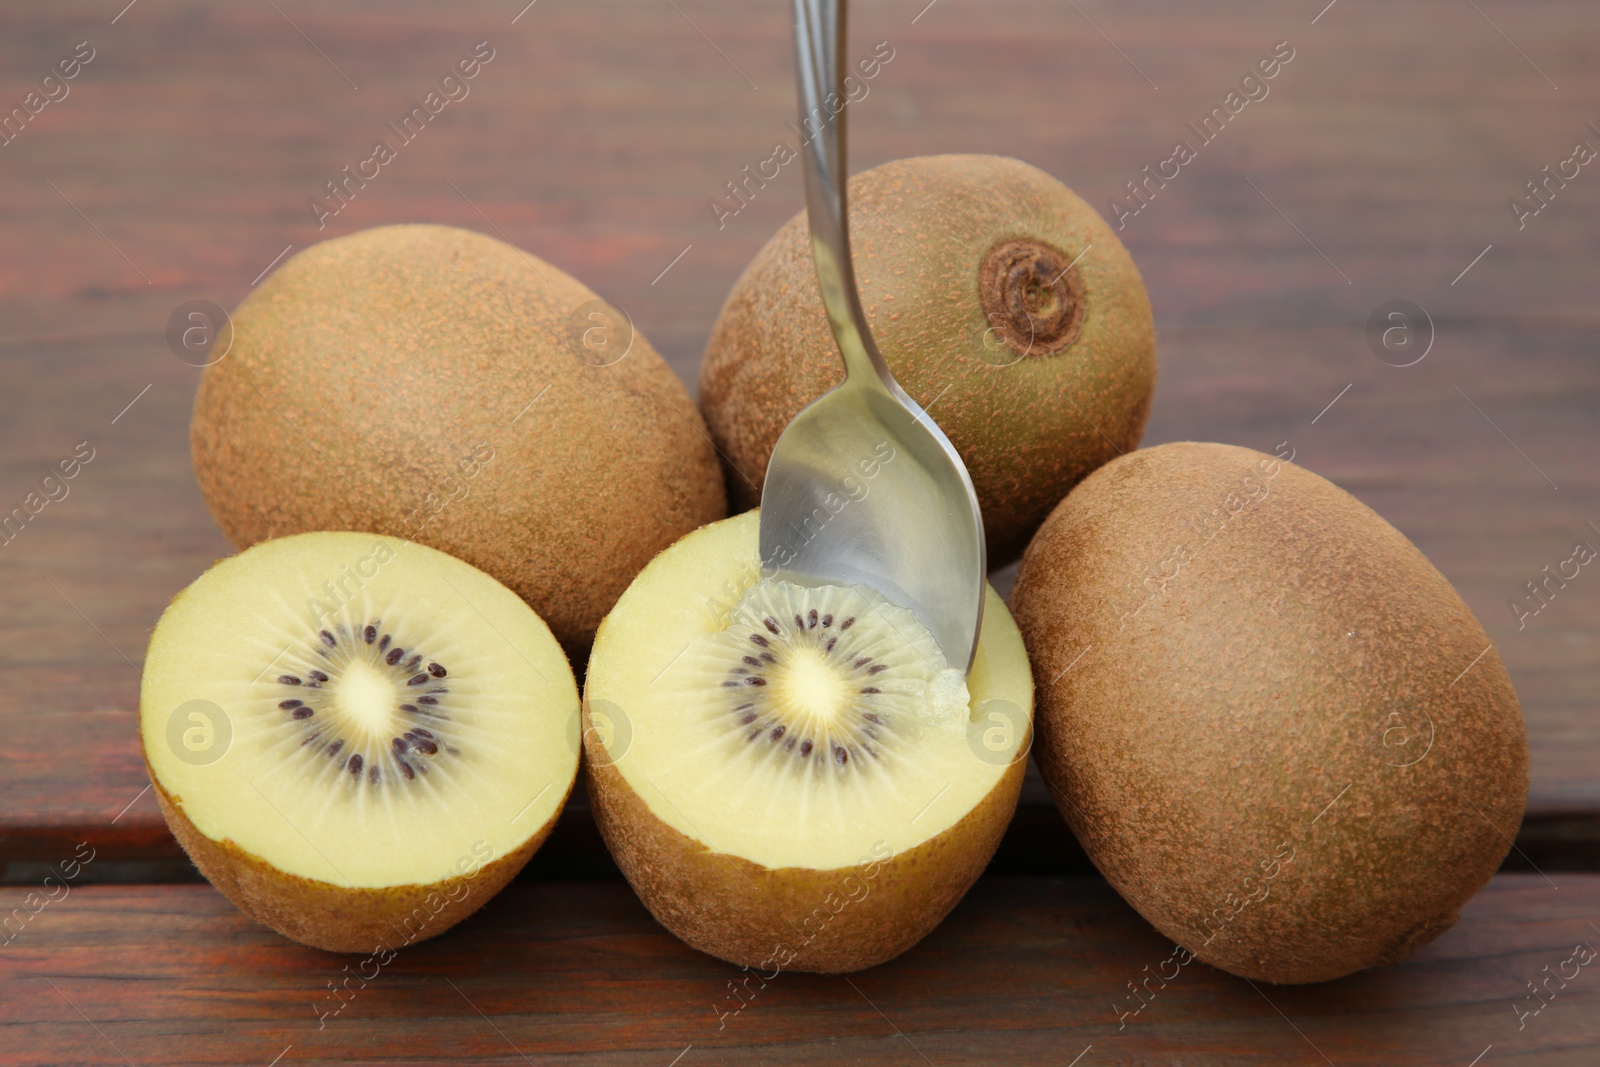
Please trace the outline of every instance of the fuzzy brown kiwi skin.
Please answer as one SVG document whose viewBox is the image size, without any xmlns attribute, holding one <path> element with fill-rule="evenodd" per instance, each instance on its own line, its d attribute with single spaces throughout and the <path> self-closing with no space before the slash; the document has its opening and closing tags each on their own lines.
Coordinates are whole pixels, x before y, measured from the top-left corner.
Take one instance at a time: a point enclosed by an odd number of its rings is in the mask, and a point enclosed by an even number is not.
<svg viewBox="0 0 1600 1067">
<path fill-rule="evenodd" d="M 1302 468 L 1243 448 L 1177 442 L 1136 452 L 1096 470 L 1054 511 L 1028 548 L 1010 603 L 1037 678 L 1037 760 L 1064 817 L 1106 879 L 1159 931 L 1214 966 L 1248 978 L 1283 983 L 1319 982 L 1400 960 L 1454 924 L 1462 906 L 1497 870 L 1521 821 L 1529 784 L 1525 727 L 1511 682 L 1480 623 L 1446 580 L 1404 536 L 1349 494 Z M 1398 743 L 1425 735 L 1419 707 L 1431 717 L 1433 745 L 1419 761 Z M 1166 592 L 1147 594 L 1149 576 Z"/>
<path fill-rule="evenodd" d="M 855 271 L 875 340 L 900 383 L 939 423 L 969 467 L 983 513 L 991 566 L 1009 564 L 1066 491 L 1098 466 L 1138 445 L 1148 415 L 1156 376 L 1154 319 L 1139 271 L 1113 231 L 1095 211 L 1053 177 L 1020 161 L 994 156 L 950 155 L 897 160 L 852 177 L 850 223 Z M 728 494 L 736 509 L 754 507 L 775 440 L 802 407 L 842 380 L 843 369 L 821 305 L 803 212 L 789 220 L 757 254 L 734 285 L 711 333 L 700 372 L 700 407 L 725 462 Z M 1087 246 L 1094 246 L 1058 283 L 1084 301 L 1082 318 L 1067 318 L 1064 332 L 1000 359 L 983 348 L 988 312 L 1017 304 L 988 290 L 994 281 L 986 266 L 1009 245 L 1041 251 L 1064 271 Z M 1017 337 L 1015 327 L 988 337 Z"/>
<path fill-rule="evenodd" d="M 183 811 L 182 799 L 167 793 L 146 761 L 157 801 L 171 831 L 193 863 L 214 888 L 247 915 L 293 941 L 330 952 L 371 953 L 384 949 L 396 950 L 439 935 L 471 915 L 509 883 L 548 837 L 566 801 L 557 805 L 550 819 L 516 849 L 485 864 L 471 877 L 448 878 L 432 884 L 412 884 L 380 888 L 352 888 L 285 873 L 227 839 L 218 842 L 202 834 Z M 455 885 L 466 885 L 468 892 L 459 895 Z"/>
<path fill-rule="evenodd" d="M 639 898 L 662 926 L 695 949 L 742 967 L 830 973 L 853 972 L 885 962 L 912 947 L 939 924 L 983 872 L 1010 821 L 1020 794 L 1026 759 L 1016 759 L 982 801 L 953 826 L 912 849 L 875 865 L 834 869 L 768 868 L 737 856 L 714 852 L 659 819 L 608 759 L 592 725 L 586 696 L 583 705 L 585 761 L 592 808 L 608 849 Z M 1026 754 L 1031 735 L 1018 751 Z"/>
<path fill-rule="evenodd" d="M 597 295 L 555 267 L 480 233 L 433 224 L 377 227 L 315 245 L 290 258 L 249 295 L 232 316 L 232 347 L 203 373 L 193 412 L 190 452 L 203 497 L 224 535 L 239 549 L 262 540 L 315 529 L 385 533 L 438 548 L 489 573 L 530 603 L 575 662 L 581 663 L 601 619 L 641 567 L 678 537 L 727 513 L 720 464 L 686 388 L 641 333 L 623 359 L 603 367 L 584 362 L 577 312 Z"/>
</svg>

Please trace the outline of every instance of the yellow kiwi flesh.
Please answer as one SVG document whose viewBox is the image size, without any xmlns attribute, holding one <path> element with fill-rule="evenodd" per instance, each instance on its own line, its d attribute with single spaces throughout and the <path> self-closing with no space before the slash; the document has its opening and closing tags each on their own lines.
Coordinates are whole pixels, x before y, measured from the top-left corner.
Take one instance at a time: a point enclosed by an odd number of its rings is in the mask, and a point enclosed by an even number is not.
<svg viewBox="0 0 1600 1067">
<path fill-rule="evenodd" d="M 516 595 L 484 573 L 433 549 L 379 535 L 322 531 L 266 541 L 215 565 L 175 598 L 154 630 L 146 658 L 140 700 L 140 731 L 145 761 L 167 823 L 203 875 L 246 913 L 296 941 L 337 952 L 392 951 L 442 932 L 481 906 L 520 870 L 551 829 L 576 778 L 580 700 L 568 661 L 548 629 Z"/>
<path fill-rule="evenodd" d="M 624 314 L 557 268 L 501 241 L 470 231 L 433 224 L 375 228 L 315 245 L 290 258 L 254 290 L 233 315 L 231 344 L 202 378 L 191 427 L 192 456 L 204 498 L 225 535 L 239 548 L 272 537 L 318 529 L 368 530 L 419 541 L 467 561 L 511 587 L 540 614 L 570 654 L 582 656 L 601 618 L 638 570 L 681 535 L 726 513 L 720 467 L 686 388 Z"/>
<path fill-rule="evenodd" d="M 991 563 L 1011 562 L 1062 495 L 1095 467 L 1138 445 L 1156 378 L 1152 313 L 1140 274 L 1114 232 L 1090 206 L 1045 172 L 1014 159 L 973 154 L 899 159 L 850 179 L 850 239 L 858 284 L 875 340 L 900 383 L 939 422 L 971 472 L 982 510 Z M 713 437 L 728 462 L 728 490 L 737 507 L 754 507 L 775 440 L 799 409 L 842 380 L 843 369 L 820 302 L 804 214 L 787 222 L 749 264 L 728 297 L 707 346 L 700 378 L 700 404 Z"/>
<path fill-rule="evenodd" d="M 1020 637 L 1000 598 L 991 589 L 975 663 L 966 678 L 947 666 L 933 639 L 911 613 L 860 587 L 794 587 L 763 573 L 757 550 L 759 513 L 751 512 L 705 527 L 677 543 L 643 570 L 599 629 L 585 685 L 585 747 L 593 807 L 611 853 L 647 907 L 671 932 L 702 951 L 748 967 L 840 972 L 871 966 L 902 952 L 928 933 L 960 899 L 990 858 L 1017 802 L 1031 732 L 1032 682 Z"/>
<path fill-rule="evenodd" d="M 1011 602 L 1039 681 L 1037 761 L 1062 813 L 1100 871 L 1154 927 L 1207 963 L 1248 978 L 1287 983 L 1320 981 L 1399 961 L 1455 923 L 1462 905 L 1494 874 L 1517 831 L 1528 794 L 1528 758 L 1523 718 L 1509 678 L 1481 625 L 1449 583 L 1405 537 L 1346 491 L 1282 457 L 1219 444 L 1175 443 L 1133 453 L 1094 472 L 1052 513 L 1027 550 Z"/>
</svg>

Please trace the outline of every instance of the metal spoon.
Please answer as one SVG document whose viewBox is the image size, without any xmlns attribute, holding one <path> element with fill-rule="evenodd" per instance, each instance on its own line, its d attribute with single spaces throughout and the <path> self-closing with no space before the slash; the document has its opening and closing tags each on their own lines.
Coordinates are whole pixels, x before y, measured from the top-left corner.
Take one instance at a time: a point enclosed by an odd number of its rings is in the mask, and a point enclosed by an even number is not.
<svg viewBox="0 0 1600 1067">
<path fill-rule="evenodd" d="M 846 0 L 794 0 L 801 128 L 813 135 L 802 147 L 812 250 L 824 306 L 846 370 L 846 380 L 802 410 L 780 436 L 769 461 L 761 500 L 760 549 L 764 572 L 804 584 L 866 584 L 913 611 L 932 634 L 953 668 L 969 670 L 981 622 L 985 588 L 985 543 L 978 502 L 967 468 L 947 438 L 925 411 L 900 388 L 875 345 L 857 291 L 848 242 L 846 203 L 844 68 L 840 59 L 846 27 Z"/>
</svg>

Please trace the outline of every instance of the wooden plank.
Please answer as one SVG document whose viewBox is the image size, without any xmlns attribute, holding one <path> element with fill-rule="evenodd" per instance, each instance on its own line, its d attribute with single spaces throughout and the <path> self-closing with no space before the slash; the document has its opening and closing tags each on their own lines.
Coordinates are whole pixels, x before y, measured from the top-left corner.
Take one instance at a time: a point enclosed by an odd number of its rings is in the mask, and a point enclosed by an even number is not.
<svg viewBox="0 0 1600 1067">
<path fill-rule="evenodd" d="M 790 132 L 788 29 L 783 6 L 630 0 L 514 11 L 490 2 L 338 13 L 287 1 L 279 5 L 138 4 L 116 21 L 87 2 L 0 11 L 0 100 L 21 100 L 30 80 L 85 38 L 98 50 L 70 90 L 0 151 L 6 243 L 0 272 L 0 510 L 18 505 L 53 464 L 87 440 L 96 458 L 0 555 L 0 864 L 15 878 L 93 833 L 129 875 L 184 871 L 147 795 L 139 761 L 132 726 L 143 643 L 168 598 L 227 548 L 207 516 L 188 469 L 185 426 L 197 372 L 172 357 L 162 336 L 169 312 L 190 297 L 234 305 L 283 248 L 389 221 L 434 220 L 500 233 L 575 273 L 627 309 L 688 382 L 727 286 L 774 228 L 800 205 L 799 173 L 788 167 L 720 228 L 707 203 Z M 1436 1 L 1380 10 L 1340 4 L 1321 15 L 1284 4 L 1222 2 L 1191 11 L 1144 4 L 1068 8 L 1042 0 L 932 6 L 882 1 L 855 4 L 853 51 L 887 39 L 896 53 L 851 115 L 855 165 L 934 151 L 988 151 L 1021 156 L 1062 177 L 1100 210 L 1233 86 L 1247 65 L 1285 39 L 1297 52 L 1270 87 L 1127 223 L 1123 236 L 1147 276 L 1161 336 L 1161 376 L 1146 442 L 1191 438 L 1296 447 L 1300 461 L 1355 492 L 1419 543 L 1485 621 L 1520 690 L 1533 748 L 1532 819 L 1521 844 L 1535 862 L 1600 864 L 1600 737 L 1593 725 L 1600 660 L 1600 583 L 1585 571 L 1521 629 L 1507 603 L 1582 538 L 1600 548 L 1599 373 L 1591 255 L 1600 227 L 1588 169 L 1518 231 L 1505 201 L 1584 133 L 1600 76 L 1581 46 L 1595 10 L 1552 0 L 1484 14 Z M 497 50 L 470 90 L 320 231 L 305 202 L 479 39 Z M 1368 351 L 1362 327 L 1377 304 L 1400 296 L 1433 315 L 1435 348 L 1415 367 L 1385 366 Z M 1080 863 L 1044 808 L 1023 819 L 1001 857 Z"/>
<path fill-rule="evenodd" d="M 1600 1052 L 1600 988 L 1591 964 L 1535 1001 L 1524 983 L 1558 971 L 1577 943 L 1599 944 L 1600 875 L 1560 875 L 1558 892 L 1536 875 L 1501 875 L 1468 906 L 1459 925 L 1402 965 L 1315 986 L 1253 985 L 1193 962 L 1164 987 L 1154 980 L 1137 1015 L 1127 986 L 1162 968 L 1172 949 L 1097 878 L 985 879 L 934 934 L 898 960 L 848 978 L 781 973 L 764 984 L 752 978 L 738 1014 L 728 983 L 745 978 L 737 969 L 687 948 L 659 929 L 621 881 L 516 883 L 464 926 L 366 968 L 337 1016 L 328 984 L 364 971 L 360 959 L 295 946 L 253 923 L 206 887 L 85 887 L 42 909 L 0 953 L 0 1062 L 7 1065 L 161 1063 L 396 1063 L 697 1065 L 723 1063 L 1064 1064 L 1352 1064 L 1417 1065 L 1592 1064 Z M 19 905 L 23 889 L 0 890 L 0 915 Z"/>
</svg>

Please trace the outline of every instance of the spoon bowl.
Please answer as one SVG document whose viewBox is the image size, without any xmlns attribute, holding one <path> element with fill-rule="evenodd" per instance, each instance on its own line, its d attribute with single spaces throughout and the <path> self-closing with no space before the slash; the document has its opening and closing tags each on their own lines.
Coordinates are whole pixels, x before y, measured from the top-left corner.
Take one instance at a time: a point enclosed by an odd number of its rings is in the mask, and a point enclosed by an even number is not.
<svg viewBox="0 0 1600 1067">
<path fill-rule="evenodd" d="M 802 128 L 812 133 L 802 148 L 811 243 L 822 299 L 847 374 L 844 382 L 803 409 L 779 437 L 768 464 L 761 500 L 760 553 L 765 573 L 804 584 L 865 584 L 913 611 L 934 637 L 952 668 L 969 670 L 982 620 L 986 559 L 982 522 L 975 490 L 962 459 L 932 418 L 900 388 L 875 345 L 857 291 L 848 241 L 844 152 L 846 97 L 840 60 L 846 25 L 846 0 L 795 0 L 797 64 Z"/>
</svg>

